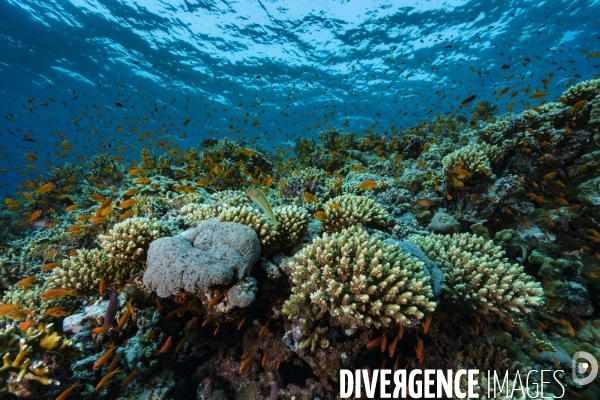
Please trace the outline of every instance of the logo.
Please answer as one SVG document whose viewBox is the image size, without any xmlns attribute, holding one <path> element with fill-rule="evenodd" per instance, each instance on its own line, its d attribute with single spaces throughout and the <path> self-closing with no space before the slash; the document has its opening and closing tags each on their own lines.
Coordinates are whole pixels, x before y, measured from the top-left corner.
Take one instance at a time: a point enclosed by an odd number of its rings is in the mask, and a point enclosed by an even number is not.
<svg viewBox="0 0 600 400">
<path fill-rule="evenodd" d="M 592 382 L 596 377 L 598 373 L 598 364 L 595 358 L 590 354 L 586 352 L 580 351 L 574 354 L 572 360 L 572 378 L 575 383 L 579 385 L 586 385 Z M 584 378 L 579 378 L 578 375 L 583 375 L 588 371 L 590 371 L 589 375 Z M 586 362 L 579 362 L 582 358 Z"/>
</svg>

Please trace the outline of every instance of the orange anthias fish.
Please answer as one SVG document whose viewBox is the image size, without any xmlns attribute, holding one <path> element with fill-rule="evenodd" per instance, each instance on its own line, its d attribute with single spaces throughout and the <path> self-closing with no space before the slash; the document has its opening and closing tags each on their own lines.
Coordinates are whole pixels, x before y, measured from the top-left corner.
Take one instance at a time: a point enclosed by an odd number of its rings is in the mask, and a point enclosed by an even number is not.
<svg viewBox="0 0 600 400">
<path fill-rule="evenodd" d="M 360 189 L 371 190 L 377 186 L 377 182 L 376 182 L 372 180 L 367 180 L 363 182 L 359 185 L 359 187 Z"/>
<path fill-rule="evenodd" d="M 56 307 L 54 308 L 49 309 L 42 315 L 46 316 L 61 317 L 70 315 L 70 313 L 62 310 L 60 308 Z"/>
<path fill-rule="evenodd" d="M 43 300 L 47 300 L 64 297 L 67 296 L 76 296 L 76 290 L 58 289 L 50 289 L 41 295 L 40 298 Z"/>
<path fill-rule="evenodd" d="M 122 209 L 124 208 L 128 208 L 136 204 L 138 201 L 137 199 L 131 198 L 120 203 L 117 207 Z"/>
<path fill-rule="evenodd" d="M 278 226 L 278 222 L 274 214 L 270 204 L 265 194 L 259 189 L 254 187 L 248 188 L 246 193 L 252 202 L 260 207 L 271 220 L 276 230 Z"/>
<path fill-rule="evenodd" d="M 422 198 L 420 199 L 415 201 L 414 204 L 424 209 L 428 209 L 436 203 L 434 202 L 428 198 Z"/>
<path fill-rule="evenodd" d="M 10 312 L 19 307 L 20 307 L 20 304 L 7 304 L 9 305 L 0 306 L 0 316 Z"/>
<path fill-rule="evenodd" d="M 313 203 L 317 203 L 318 201 L 315 196 L 308 192 L 304 192 L 306 193 L 303 193 L 303 198 L 307 201 Z"/>
<path fill-rule="evenodd" d="M 319 211 L 314 214 L 314 216 L 315 218 L 321 221 L 327 221 L 328 219 L 327 214 L 323 211 Z"/>
<path fill-rule="evenodd" d="M 35 194 L 39 195 L 52 191 L 56 186 L 54 183 L 47 183 L 34 192 Z"/>
</svg>

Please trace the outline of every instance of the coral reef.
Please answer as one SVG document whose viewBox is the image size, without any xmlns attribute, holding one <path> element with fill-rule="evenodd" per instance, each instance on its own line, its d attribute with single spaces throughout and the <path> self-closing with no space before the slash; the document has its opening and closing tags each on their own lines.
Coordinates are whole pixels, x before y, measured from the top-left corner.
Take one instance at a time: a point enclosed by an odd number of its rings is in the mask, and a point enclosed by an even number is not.
<svg viewBox="0 0 600 400">
<path fill-rule="evenodd" d="M 508 313 L 525 314 L 529 312 L 535 307 L 543 304 L 543 291 L 540 283 L 532 281 L 518 264 L 510 264 L 504 257 L 501 247 L 494 245 L 493 241 L 469 234 L 455 234 L 450 236 L 439 235 L 421 236 L 410 236 L 408 241 L 419 246 L 428 257 L 440 265 L 444 274 L 444 289 L 441 304 L 468 305 L 473 310 L 483 314 L 496 313 L 503 316 Z"/>
<path fill-rule="evenodd" d="M 142 217 L 133 217 L 117 224 L 105 235 L 99 237 L 101 246 L 106 252 L 109 257 L 114 258 L 120 262 L 138 262 L 143 260 L 146 251 L 150 243 L 157 238 L 171 235 L 172 231 L 168 225 L 158 220 L 153 220 Z"/>
<path fill-rule="evenodd" d="M 395 324 L 411 325 L 423 318 L 425 314 L 434 311 L 435 303 L 430 300 L 433 294 L 427 278 L 423 274 L 423 264 L 411 258 L 409 254 L 403 253 L 398 246 L 385 246 L 379 239 L 371 238 L 365 231 L 355 227 L 315 239 L 312 244 L 295 257 L 295 261 L 290 265 L 291 277 L 293 284 L 291 297 L 284 305 L 282 312 L 290 318 L 298 316 L 319 320 L 327 315 L 332 325 L 337 325 L 386 327 Z"/>
<path fill-rule="evenodd" d="M 187 292 L 197 294 L 211 295 L 210 289 L 228 290 L 225 300 L 230 299 L 235 305 L 250 304 L 257 286 L 250 280 L 242 281 L 249 273 L 260 254 L 260 245 L 256 232 L 242 224 L 210 220 L 199 223 L 197 227 L 185 232 L 180 236 L 157 239 L 150 244 L 147 261 L 147 270 L 143 278 L 144 284 L 162 298 Z M 241 298 L 251 296 L 247 301 Z"/>
<path fill-rule="evenodd" d="M 326 220 L 322 221 L 322 229 L 326 232 L 338 232 L 346 228 L 361 224 L 368 226 L 386 226 L 389 222 L 389 213 L 373 200 L 365 196 L 347 194 L 332 198 L 322 206 L 326 214 Z"/>
</svg>

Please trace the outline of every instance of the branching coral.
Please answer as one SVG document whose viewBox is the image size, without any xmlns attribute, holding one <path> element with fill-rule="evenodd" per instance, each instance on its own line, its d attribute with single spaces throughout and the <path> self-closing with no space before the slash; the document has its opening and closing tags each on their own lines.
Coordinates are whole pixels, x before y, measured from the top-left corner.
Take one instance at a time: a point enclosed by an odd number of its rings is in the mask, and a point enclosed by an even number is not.
<svg viewBox="0 0 600 400">
<path fill-rule="evenodd" d="M 72 256 L 68 259 L 62 261 L 61 266 L 52 270 L 52 275 L 45 280 L 54 287 L 69 289 L 76 289 L 78 293 L 97 291 L 102 277 L 107 285 L 113 282 L 119 281 L 129 276 L 131 269 L 131 263 L 117 262 L 116 259 L 110 258 L 101 250 L 97 249 L 83 249 L 77 251 L 76 255 Z"/>
<path fill-rule="evenodd" d="M 600 79 L 591 79 L 593 80 L 584 81 L 575 85 L 570 87 L 563 93 L 562 97 L 567 98 L 567 105 L 572 105 L 578 101 L 583 100 L 591 100 L 599 94 L 600 94 Z"/>
<path fill-rule="evenodd" d="M 47 377 L 49 369 L 43 361 L 31 361 L 30 357 L 34 352 L 53 351 L 58 352 L 70 356 L 78 353 L 79 351 L 70 340 L 66 340 L 53 331 L 53 324 L 48 325 L 42 330 L 37 330 L 29 327 L 24 333 L 17 324 L 9 326 L 0 332 L 0 351 L 4 354 L 3 359 L 3 365 L 0 369 L 0 374 L 7 372 L 11 372 L 17 374 L 17 382 L 24 380 L 35 380 L 45 385 L 51 384 L 59 385 L 59 382 Z M 11 357 L 11 352 L 18 352 L 13 360 Z"/>
<path fill-rule="evenodd" d="M 191 203 L 181 208 L 180 213 L 183 218 L 185 223 L 189 225 L 195 222 L 199 222 L 201 221 L 219 216 L 223 209 L 220 205 L 214 204 L 201 204 Z"/>
<path fill-rule="evenodd" d="M 478 144 L 466 146 L 454 151 L 446 156 L 442 161 L 444 173 L 448 179 L 454 182 L 454 186 L 463 186 L 456 181 L 475 179 L 490 174 L 491 164 L 498 162 L 503 158 L 503 152 L 499 146 L 484 144 Z"/>
<path fill-rule="evenodd" d="M 471 309 L 484 314 L 491 313 L 502 315 L 507 313 L 524 314 L 543 303 L 543 291 L 540 284 L 534 281 L 523 271 L 523 267 L 516 264 L 510 264 L 503 256 L 505 252 L 491 241 L 478 236 L 465 233 L 449 236 L 441 235 L 419 236 L 412 236 L 408 240 L 421 248 L 429 258 L 438 263 L 444 272 L 443 302 L 447 304 L 467 306 Z"/>
<path fill-rule="evenodd" d="M 117 224 L 105 235 L 100 236 L 100 244 L 110 258 L 114 258 L 118 261 L 138 261 L 143 260 L 146 251 L 150 243 L 157 238 L 171 235 L 172 232 L 168 225 L 158 220 L 153 220 L 141 217 L 133 217 Z"/>
<path fill-rule="evenodd" d="M 225 190 L 223 191 L 217 192 L 211 195 L 211 199 L 215 202 L 221 204 L 235 207 L 240 206 L 248 205 L 249 203 L 248 197 L 243 191 L 235 190 Z"/>
<path fill-rule="evenodd" d="M 359 227 L 352 227 L 336 233 L 318 238 L 290 263 L 291 277 L 293 285 L 291 298 L 285 302 L 282 312 L 290 318 L 299 315 L 303 317 L 318 320 L 328 314 L 332 325 L 338 325 L 386 327 L 395 324 L 410 325 L 423 318 L 425 314 L 434 310 L 435 303 L 429 300 L 434 296 L 427 277 L 423 273 L 423 263 L 415 260 L 408 254 L 402 252 L 398 245 L 386 246 L 378 239 L 370 236 Z"/>
<path fill-rule="evenodd" d="M 249 206 L 244 206 L 240 207 L 230 207 L 225 209 L 220 213 L 219 218 L 221 222 L 237 222 L 248 226 L 255 230 L 260 240 L 262 245 L 273 243 L 277 239 L 278 233 L 270 222 L 267 217 L 259 211 Z"/>
<path fill-rule="evenodd" d="M 310 215 L 304 208 L 296 206 L 283 206 L 275 209 L 274 212 L 277 220 L 279 224 L 278 229 L 280 235 L 279 240 L 284 243 L 295 244 L 301 239 L 307 230 L 310 219 Z"/>
<path fill-rule="evenodd" d="M 322 221 L 322 227 L 325 232 L 335 232 L 340 231 L 345 228 L 360 224 L 367 225 L 384 226 L 389 223 L 389 214 L 377 203 L 373 200 L 365 196 L 346 194 L 331 199 L 325 203 L 324 210 L 327 215 L 327 220 Z"/>
</svg>

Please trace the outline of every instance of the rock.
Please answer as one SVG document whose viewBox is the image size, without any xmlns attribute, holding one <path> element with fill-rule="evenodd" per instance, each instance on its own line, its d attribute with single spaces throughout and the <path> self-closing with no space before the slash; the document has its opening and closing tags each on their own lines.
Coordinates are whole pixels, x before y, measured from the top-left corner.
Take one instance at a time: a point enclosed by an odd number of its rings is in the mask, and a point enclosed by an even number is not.
<svg viewBox="0 0 600 400">
<path fill-rule="evenodd" d="M 554 357 L 556 357 L 558 363 L 562 369 L 566 370 L 570 370 L 572 365 L 572 360 L 571 356 L 567 352 L 567 351 L 554 342 L 549 342 L 556 350 L 556 352 L 547 351 L 543 351 L 539 353 L 539 358 L 540 362 L 550 365 L 555 365 Z"/>
<path fill-rule="evenodd" d="M 229 297 L 237 304 L 249 304 L 251 288 L 256 286 L 256 282 L 251 278 L 247 279 L 242 283 L 260 256 L 261 246 L 256 232 L 248 226 L 232 222 L 222 222 L 212 219 L 198 223 L 197 227 L 184 232 L 178 236 L 157 239 L 150 244 L 147 259 L 147 269 L 143 279 L 144 285 L 154 291 L 161 297 L 179 294 L 184 291 L 189 293 L 200 294 L 217 285 L 229 285 L 239 283 L 239 288 L 234 290 L 236 294 Z"/>
<path fill-rule="evenodd" d="M 443 272 L 436 262 L 428 258 L 424 252 L 417 246 L 411 243 L 403 241 L 399 241 L 392 239 L 387 239 L 383 242 L 388 246 L 391 245 L 398 244 L 404 253 L 408 253 L 419 261 L 424 262 L 424 274 L 430 277 L 430 284 L 432 288 L 434 299 L 437 299 L 441 293 L 442 289 Z"/>
<path fill-rule="evenodd" d="M 84 312 L 67 316 L 63 321 L 63 331 L 66 332 L 76 334 L 81 332 L 83 328 L 82 322 L 87 319 L 98 319 L 103 317 L 105 312 L 108 305 L 108 300 L 98 305 L 91 306 L 85 307 Z"/>
<path fill-rule="evenodd" d="M 584 286 L 576 282 L 569 281 L 557 291 L 558 297 L 564 299 L 565 301 L 562 306 L 560 311 L 562 311 L 580 317 L 593 315 L 594 309 L 587 290 Z"/>
<path fill-rule="evenodd" d="M 450 232 L 460 225 L 451 215 L 441 212 L 437 212 L 433 217 L 430 223 L 428 224 L 427 228 L 431 231 L 435 233 L 446 233 Z"/>
</svg>

